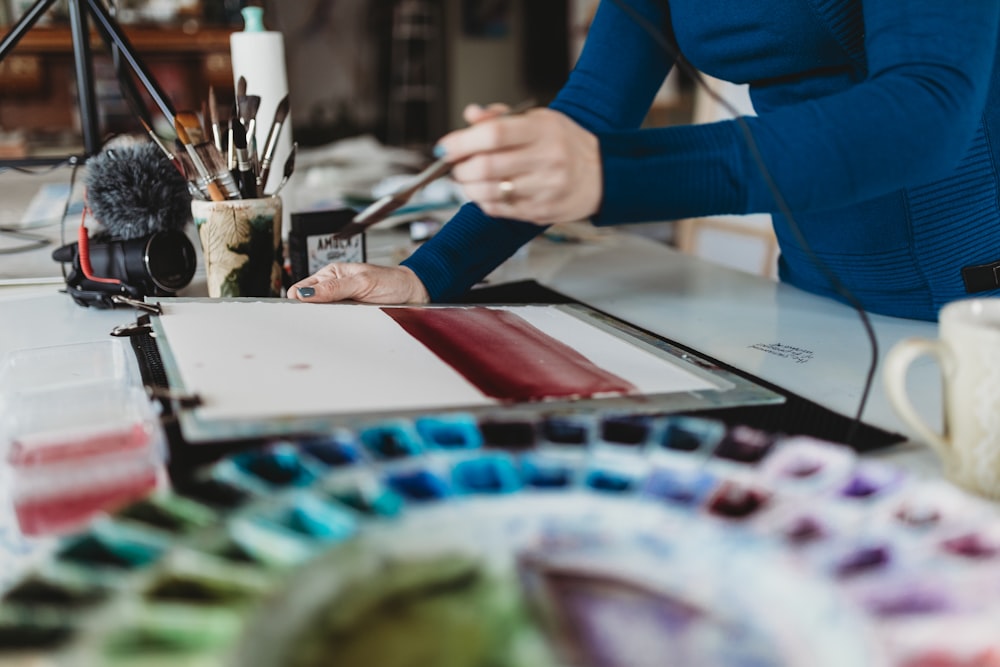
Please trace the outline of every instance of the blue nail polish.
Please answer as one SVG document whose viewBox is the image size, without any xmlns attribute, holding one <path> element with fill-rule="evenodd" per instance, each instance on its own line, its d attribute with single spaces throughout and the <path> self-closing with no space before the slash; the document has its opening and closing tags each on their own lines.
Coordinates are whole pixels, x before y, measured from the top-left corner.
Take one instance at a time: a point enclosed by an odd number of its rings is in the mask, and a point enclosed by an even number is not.
<svg viewBox="0 0 1000 667">
<path fill-rule="evenodd" d="M 315 289 L 311 287 L 301 287 L 297 288 L 298 294 L 302 297 L 307 298 L 315 296 Z"/>
<path fill-rule="evenodd" d="M 444 146 L 440 144 L 436 144 L 433 149 L 433 156 L 436 158 L 443 158 L 447 152 Z"/>
</svg>

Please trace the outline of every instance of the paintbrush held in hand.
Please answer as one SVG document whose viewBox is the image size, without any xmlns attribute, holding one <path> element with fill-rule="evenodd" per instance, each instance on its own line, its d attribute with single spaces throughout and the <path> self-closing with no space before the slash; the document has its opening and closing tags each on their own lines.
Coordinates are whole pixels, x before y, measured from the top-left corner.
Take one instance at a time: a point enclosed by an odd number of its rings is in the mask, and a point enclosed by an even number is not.
<svg viewBox="0 0 1000 667">
<path fill-rule="evenodd" d="M 453 166 L 446 158 L 441 158 L 431 164 L 406 184 L 395 191 L 382 197 L 356 215 L 351 222 L 335 233 L 334 239 L 346 239 L 363 232 L 369 227 L 383 220 L 402 207 L 420 190 L 433 181 L 447 174 Z M 534 100 L 527 99 L 495 116 L 500 117 L 521 114 L 534 106 Z"/>
</svg>

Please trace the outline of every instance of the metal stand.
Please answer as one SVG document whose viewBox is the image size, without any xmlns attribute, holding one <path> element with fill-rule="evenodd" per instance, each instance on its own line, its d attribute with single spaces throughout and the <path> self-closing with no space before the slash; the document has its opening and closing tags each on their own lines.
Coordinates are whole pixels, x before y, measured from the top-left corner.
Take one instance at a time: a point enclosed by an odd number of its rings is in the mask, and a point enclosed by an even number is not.
<svg viewBox="0 0 1000 667">
<path fill-rule="evenodd" d="M 89 38 L 88 13 L 94 20 L 98 33 L 111 50 L 116 59 L 125 62 L 172 126 L 175 114 L 173 107 L 155 80 L 137 56 L 133 47 L 117 23 L 99 0 L 67 0 L 70 16 L 70 23 L 73 46 L 79 110 L 84 146 L 84 158 L 94 155 L 99 151 L 101 146 L 96 105 L 93 70 L 93 59 Z M 57 0 L 37 0 L 13 26 L 0 43 L 0 62 L 4 59 L 20 40 L 51 7 Z M 0 166 L 22 167 L 61 164 L 73 156 L 64 157 L 26 158 L 0 161 Z M 120 81 L 129 76 L 128 72 L 119 71 Z"/>
</svg>

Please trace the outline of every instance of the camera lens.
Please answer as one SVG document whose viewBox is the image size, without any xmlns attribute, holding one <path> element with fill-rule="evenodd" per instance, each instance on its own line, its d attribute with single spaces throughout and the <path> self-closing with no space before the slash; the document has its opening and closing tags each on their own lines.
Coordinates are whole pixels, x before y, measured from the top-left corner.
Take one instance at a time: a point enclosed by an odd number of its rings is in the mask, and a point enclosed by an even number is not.
<svg viewBox="0 0 1000 667">
<path fill-rule="evenodd" d="M 186 235 L 178 231 L 157 232 L 149 237 L 145 248 L 144 261 L 147 275 L 157 288 L 170 292 L 174 292 L 188 285 L 195 274 L 197 262 L 195 248 Z"/>
</svg>

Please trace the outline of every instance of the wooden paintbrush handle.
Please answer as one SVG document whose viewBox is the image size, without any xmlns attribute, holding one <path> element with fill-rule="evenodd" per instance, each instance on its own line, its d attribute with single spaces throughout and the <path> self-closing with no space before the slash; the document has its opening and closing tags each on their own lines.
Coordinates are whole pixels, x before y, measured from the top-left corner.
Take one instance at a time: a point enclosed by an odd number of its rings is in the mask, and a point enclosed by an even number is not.
<svg viewBox="0 0 1000 667">
<path fill-rule="evenodd" d="M 224 201 L 227 199 L 225 195 L 216 183 L 215 181 L 209 180 L 205 186 L 212 201 Z"/>
</svg>

